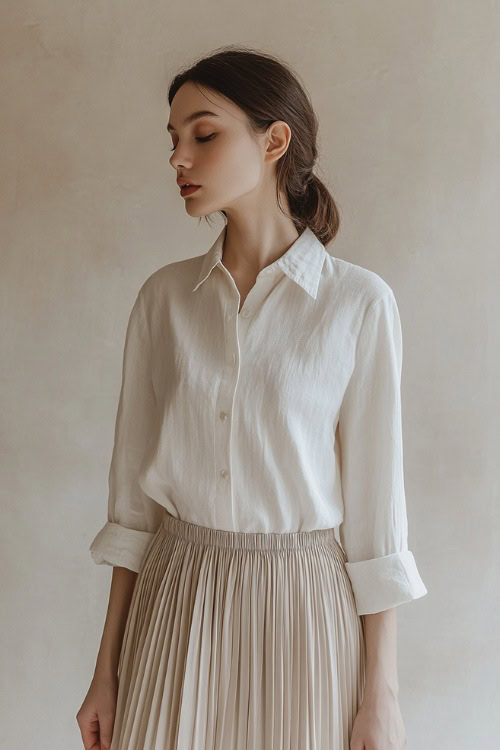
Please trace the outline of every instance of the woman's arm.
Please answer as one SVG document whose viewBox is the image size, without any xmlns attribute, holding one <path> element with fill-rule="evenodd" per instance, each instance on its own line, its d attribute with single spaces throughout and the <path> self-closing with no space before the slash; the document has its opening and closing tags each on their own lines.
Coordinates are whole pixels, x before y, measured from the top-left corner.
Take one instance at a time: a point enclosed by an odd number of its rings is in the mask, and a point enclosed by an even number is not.
<svg viewBox="0 0 500 750">
<path fill-rule="evenodd" d="M 397 697 L 399 690 L 399 685 L 397 671 L 397 606 L 377 613 L 361 615 L 364 620 L 366 655 L 366 668 L 365 699 L 376 698 L 383 690 Z"/>
<path fill-rule="evenodd" d="M 101 676 L 107 678 L 117 673 L 120 652 L 128 613 L 137 576 L 138 573 L 124 567 L 114 566 L 113 571 L 106 617 L 95 669 L 95 677 Z"/>
<path fill-rule="evenodd" d="M 399 685 L 397 671 L 397 606 L 375 613 L 362 615 L 364 621 L 366 665 L 364 696 L 354 722 L 351 739 L 350 750 L 364 750 L 367 746 L 373 750 L 403 750 L 406 745 L 406 735 L 398 701 Z"/>
<path fill-rule="evenodd" d="M 93 678 L 86 696 L 76 716 L 85 750 L 98 747 L 102 750 L 109 750 L 111 742 L 115 715 L 118 684 L 118 667 L 125 627 L 137 576 L 136 572 L 123 567 L 113 566 L 113 570 L 107 612 Z"/>
</svg>

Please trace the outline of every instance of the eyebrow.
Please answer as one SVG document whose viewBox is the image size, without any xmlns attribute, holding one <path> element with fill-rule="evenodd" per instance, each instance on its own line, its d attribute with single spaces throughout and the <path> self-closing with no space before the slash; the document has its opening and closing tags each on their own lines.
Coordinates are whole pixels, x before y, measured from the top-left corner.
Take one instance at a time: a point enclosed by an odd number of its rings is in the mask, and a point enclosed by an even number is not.
<svg viewBox="0 0 500 750">
<path fill-rule="evenodd" d="M 208 116 L 219 117 L 216 113 L 208 110 L 199 110 L 201 111 L 196 111 L 187 116 L 183 121 L 183 125 L 186 125 L 202 117 Z M 171 124 L 170 121 L 167 125 L 167 130 L 169 131 L 176 130 Z"/>
</svg>

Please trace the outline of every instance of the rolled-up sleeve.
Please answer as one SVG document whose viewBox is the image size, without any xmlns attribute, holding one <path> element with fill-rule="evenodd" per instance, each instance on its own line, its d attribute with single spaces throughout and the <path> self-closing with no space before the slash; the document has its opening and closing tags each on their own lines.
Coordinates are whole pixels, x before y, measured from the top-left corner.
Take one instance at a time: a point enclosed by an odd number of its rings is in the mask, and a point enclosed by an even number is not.
<svg viewBox="0 0 500 750">
<path fill-rule="evenodd" d="M 144 304 L 142 287 L 138 294 L 130 314 L 126 332 L 122 366 L 122 379 L 115 424 L 114 442 L 108 481 L 108 519 L 90 545 L 90 552 L 95 563 L 124 567 L 138 572 L 145 553 L 161 521 L 163 508 L 143 492 L 138 481 L 144 459 L 151 440 L 157 413 L 155 396 L 151 374 L 151 341 Z"/>
<path fill-rule="evenodd" d="M 372 302 L 367 309 L 358 338 L 355 364 L 340 409 L 338 426 L 341 478 L 344 514 L 339 530 L 340 540 L 346 555 L 346 570 L 352 584 L 358 615 L 382 611 L 423 596 L 428 592 L 418 572 L 413 554 L 408 548 L 408 529 L 404 483 L 401 405 L 402 337 L 399 313 L 394 294 L 391 290 L 382 297 Z"/>
</svg>

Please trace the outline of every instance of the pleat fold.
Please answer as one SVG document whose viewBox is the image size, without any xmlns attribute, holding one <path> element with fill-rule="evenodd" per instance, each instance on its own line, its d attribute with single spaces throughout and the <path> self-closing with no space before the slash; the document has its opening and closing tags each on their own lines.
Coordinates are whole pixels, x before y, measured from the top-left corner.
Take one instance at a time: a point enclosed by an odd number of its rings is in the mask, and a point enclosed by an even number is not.
<svg viewBox="0 0 500 750">
<path fill-rule="evenodd" d="M 149 546 L 136 581 L 126 625 L 118 669 L 119 687 L 111 750 L 348 750 L 353 721 L 363 696 L 365 672 L 364 631 L 345 566 L 346 557 L 332 529 L 280 534 L 232 532 L 197 526 L 167 514 Z"/>
</svg>

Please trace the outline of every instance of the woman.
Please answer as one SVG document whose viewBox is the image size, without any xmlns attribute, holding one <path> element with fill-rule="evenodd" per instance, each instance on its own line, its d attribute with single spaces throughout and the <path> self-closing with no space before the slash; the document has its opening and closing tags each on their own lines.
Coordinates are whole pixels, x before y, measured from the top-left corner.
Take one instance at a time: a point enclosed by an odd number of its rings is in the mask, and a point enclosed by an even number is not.
<svg viewBox="0 0 500 750">
<path fill-rule="evenodd" d="M 172 164 L 181 188 L 188 215 L 201 217 L 221 210 L 226 225 L 208 252 L 163 266 L 142 284 L 129 318 L 109 483 L 108 520 L 90 545 L 94 562 L 114 566 L 108 610 L 92 684 L 77 717 L 85 748 L 125 750 L 402 750 L 406 738 L 399 708 L 396 660 L 396 607 L 428 593 L 407 545 L 407 520 L 403 478 L 400 391 L 402 352 L 399 312 L 391 288 L 375 273 L 332 256 L 324 248 L 338 233 L 338 210 L 331 195 L 315 173 L 317 121 L 309 100 L 293 72 L 277 58 L 231 46 L 215 52 L 175 78 L 169 89 Z"/>
</svg>

